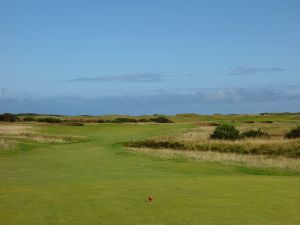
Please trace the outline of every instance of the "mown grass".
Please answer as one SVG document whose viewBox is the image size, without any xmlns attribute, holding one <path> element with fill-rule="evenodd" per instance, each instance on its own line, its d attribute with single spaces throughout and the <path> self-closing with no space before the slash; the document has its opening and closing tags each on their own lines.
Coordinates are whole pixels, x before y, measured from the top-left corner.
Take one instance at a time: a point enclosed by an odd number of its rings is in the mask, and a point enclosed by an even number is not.
<svg viewBox="0 0 300 225">
<path fill-rule="evenodd" d="M 0 225 L 67 224 L 73 225 L 86 224 L 116 224 L 133 225 L 150 224 L 154 225 L 167 224 L 177 225 L 190 224 L 222 225 L 226 224 L 239 225 L 275 224 L 296 225 L 300 222 L 299 212 L 300 178 L 299 174 L 286 171 L 260 168 L 250 168 L 238 165 L 230 165 L 214 162 L 196 162 L 179 159 L 168 160 L 127 151 L 118 143 L 132 140 L 137 141 L 156 136 L 164 137 L 179 134 L 192 128 L 192 125 L 173 124 L 155 125 L 123 124 L 91 124 L 80 127 L 60 126 L 42 126 L 38 132 L 42 135 L 56 136 L 65 135 L 86 137 L 86 142 L 59 144 L 53 143 L 22 143 L 20 149 L 0 155 Z M 150 204 L 145 200 L 148 195 L 154 196 L 154 201 Z"/>
</svg>

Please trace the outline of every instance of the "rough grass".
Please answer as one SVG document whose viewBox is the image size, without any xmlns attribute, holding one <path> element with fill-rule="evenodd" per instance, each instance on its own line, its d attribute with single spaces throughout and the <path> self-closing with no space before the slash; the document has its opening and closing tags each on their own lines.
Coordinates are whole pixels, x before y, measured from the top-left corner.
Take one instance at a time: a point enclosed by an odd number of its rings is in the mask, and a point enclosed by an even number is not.
<svg viewBox="0 0 300 225">
<path fill-rule="evenodd" d="M 12 124 L 14 125 L 9 124 L 5 123 L 7 124 L 2 123 L 1 125 L 0 123 L 0 135 L 21 135 L 25 133 L 31 133 L 33 132 L 33 128 L 30 126 L 26 125 Z"/>
<path fill-rule="evenodd" d="M 181 134 L 161 137 L 155 137 L 148 140 L 144 140 L 137 142 L 127 143 L 127 146 L 131 147 L 160 148 L 165 148 L 206 151 L 247 154 L 268 155 L 275 156 L 300 157 L 300 139 L 288 139 L 284 138 L 285 132 L 295 125 L 282 123 L 280 124 L 267 124 L 262 127 L 258 125 L 240 124 L 237 128 L 243 132 L 248 130 L 261 128 L 263 131 L 267 130 L 270 136 L 257 138 L 245 138 L 233 141 L 215 140 L 210 139 L 210 134 L 214 131 L 214 127 L 210 126 L 199 126 Z"/>
<path fill-rule="evenodd" d="M 282 139 L 278 140 L 264 139 L 242 139 L 244 140 L 233 141 L 229 141 L 213 140 L 197 142 L 169 141 L 148 140 L 144 140 L 135 142 L 129 142 L 125 143 L 125 146 L 129 147 L 144 148 L 142 147 L 157 149 L 165 148 L 181 150 L 208 151 L 228 153 L 249 154 L 263 155 L 278 156 L 283 156 L 296 158 L 300 158 L 300 140 L 288 140 Z"/>
<path fill-rule="evenodd" d="M 202 152 L 204 151 L 181 151 L 169 149 L 158 149 L 154 150 L 150 148 L 129 148 L 133 151 L 137 153 L 141 153 L 162 158 L 167 159 L 175 159 L 184 158 L 189 159 L 195 161 L 201 161 L 218 162 L 228 164 L 232 164 L 241 165 L 249 167 L 260 168 L 275 168 L 287 170 L 298 171 L 300 172 L 300 160 L 282 156 L 276 157 L 271 157 L 264 155 L 248 155 L 233 153 L 227 153 L 208 151 Z"/>
<path fill-rule="evenodd" d="M 76 136 L 58 136 L 44 135 L 32 133 L 22 133 L 24 134 L 14 135 L 6 135 L 1 136 L 0 134 L 0 137 L 10 139 L 18 139 L 23 140 L 21 139 L 30 140 L 35 142 L 48 143 L 64 143 L 73 142 L 84 141 L 85 139 L 84 137 Z"/>
</svg>

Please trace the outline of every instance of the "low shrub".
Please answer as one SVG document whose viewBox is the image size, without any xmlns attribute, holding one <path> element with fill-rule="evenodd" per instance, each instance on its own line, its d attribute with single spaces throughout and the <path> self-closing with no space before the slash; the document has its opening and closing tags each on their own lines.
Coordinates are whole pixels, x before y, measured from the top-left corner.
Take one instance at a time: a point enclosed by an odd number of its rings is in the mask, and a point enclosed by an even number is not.
<svg viewBox="0 0 300 225">
<path fill-rule="evenodd" d="M 36 121 L 35 118 L 31 117 L 26 117 L 22 120 L 28 122 Z"/>
<path fill-rule="evenodd" d="M 106 123 L 108 121 L 102 120 L 104 119 L 100 119 L 96 122 L 101 123 Z"/>
<path fill-rule="evenodd" d="M 250 124 L 255 123 L 255 121 L 241 121 L 241 123 Z"/>
<path fill-rule="evenodd" d="M 5 114 L 1 114 L 0 117 L 0 121 L 9 122 L 16 122 L 20 119 L 15 115 L 10 113 L 3 113 Z"/>
<path fill-rule="evenodd" d="M 268 133 L 264 131 L 259 128 L 258 130 L 251 130 L 243 132 L 240 136 L 243 137 L 253 138 L 264 137 L 268 137 L 269 135 Z"/>
<path fill-rule="evenodd" d="M 221 125 L 217 126 L 213 133 L 210 137 L 213 139 L 230 140 L 235 140 L 239 138 L 239 130 L 236 129 L 234 125 L 226 124 Z"/>
<path fill-rule="evenodd" d="M 287 138 L 300 138 L 300 126 L 299 126 L 295 128 L 294 128 L 288 132 L 285 136 Z"/>
<path fill-rule="evenodd" d="M 125 146 L 130 147 L 143 148 L 141 147 L 150 148 L 158 149 L 161 148 L 180 149 L 185 149 L 185 145 L 184 144 L 179 142 L 161 141 L 147 140 L 143 140 L 145 141 L 129 142 L 125 143 Z"/>
<path fill-rule="evenodd" d="M 117 118 L 111 121 L 113 123 L 135 123 L 139 122 L 135 119 L 131 118 Z"/>
<path fill-rule="evenodd" d="M 260 121 L 260 123 L 265 123 L 269 124 L 275 122 L 271 120 L 267 120 L 269 121 Z"/>
<path fill-rule="evenodd" d="M 61 119 L 52 117 L 45 117 L 43 118 L 39 118 L 38 121 L 39 122 L 54 123 L 61 123 L 62 122 Z"/>
<path fill-rule="evenodd" d="M 173 121 L 165 117 L 159 116 L 161 117 L 151 118 L 149 119 L 150 121 L 158 123 L 175 123 Z"/>
</svg>

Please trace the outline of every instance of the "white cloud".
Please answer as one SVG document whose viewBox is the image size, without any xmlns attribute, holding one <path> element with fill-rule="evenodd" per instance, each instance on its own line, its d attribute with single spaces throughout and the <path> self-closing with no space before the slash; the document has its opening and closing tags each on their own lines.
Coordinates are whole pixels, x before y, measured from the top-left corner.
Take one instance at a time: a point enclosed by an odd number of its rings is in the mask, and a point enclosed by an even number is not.
<svg viewBox="0 0 300 225">
<path fill-rule="evenodd" d="M 237 66 L 239 67 L 231 68 L 230 69 L 228 75 L 251 75 L 259 73 L 264 73 L 269 74 L 275 72 L 280 72 L 284 71 L 284 69 L 279 67 L 245 67 Z"/>
</svg>

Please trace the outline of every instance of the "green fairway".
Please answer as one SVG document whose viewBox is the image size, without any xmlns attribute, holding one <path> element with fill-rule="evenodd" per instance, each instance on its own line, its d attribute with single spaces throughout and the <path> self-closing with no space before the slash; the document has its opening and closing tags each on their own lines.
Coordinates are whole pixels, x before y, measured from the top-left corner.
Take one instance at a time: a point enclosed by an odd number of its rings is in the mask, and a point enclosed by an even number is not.
<svg viewBox="0 0 300 225">
<path fill-rule="evenodd" d="M 94 225 L 98 224 L 139 225 L 145 224 L 158 225 L 163 224 L 178 225 L 191 224 L 216 225 L 285 225 L 300 224 L 300 174 L 284 171 L 265 169 L 254 169 L 238 166 L 207 162 L 193 162 L 181 159 L 171 160 L 166 160 L 134 153 L 123 148 L 120 142 L 124 141 L 137 140 L 154 136 L 168 135 L 182 132 L 190 128 L 194 125 L 176 124 L 159 124 L 155 125 L 129 124 L 89 124 L 81 127 L 63 126 L 42 126 L 39 132 L 50 135 L 70 135 L 87 137 L 83 142 L 57 144 L 43 143 L 24 143 L 16 150 L 0 153 L 0 225 L 44 225 L 48 224 L 69 225 Z M 151 204 L 146 201 L 148 195 L 152 195 L 155 199 Z"/>
</svg>

